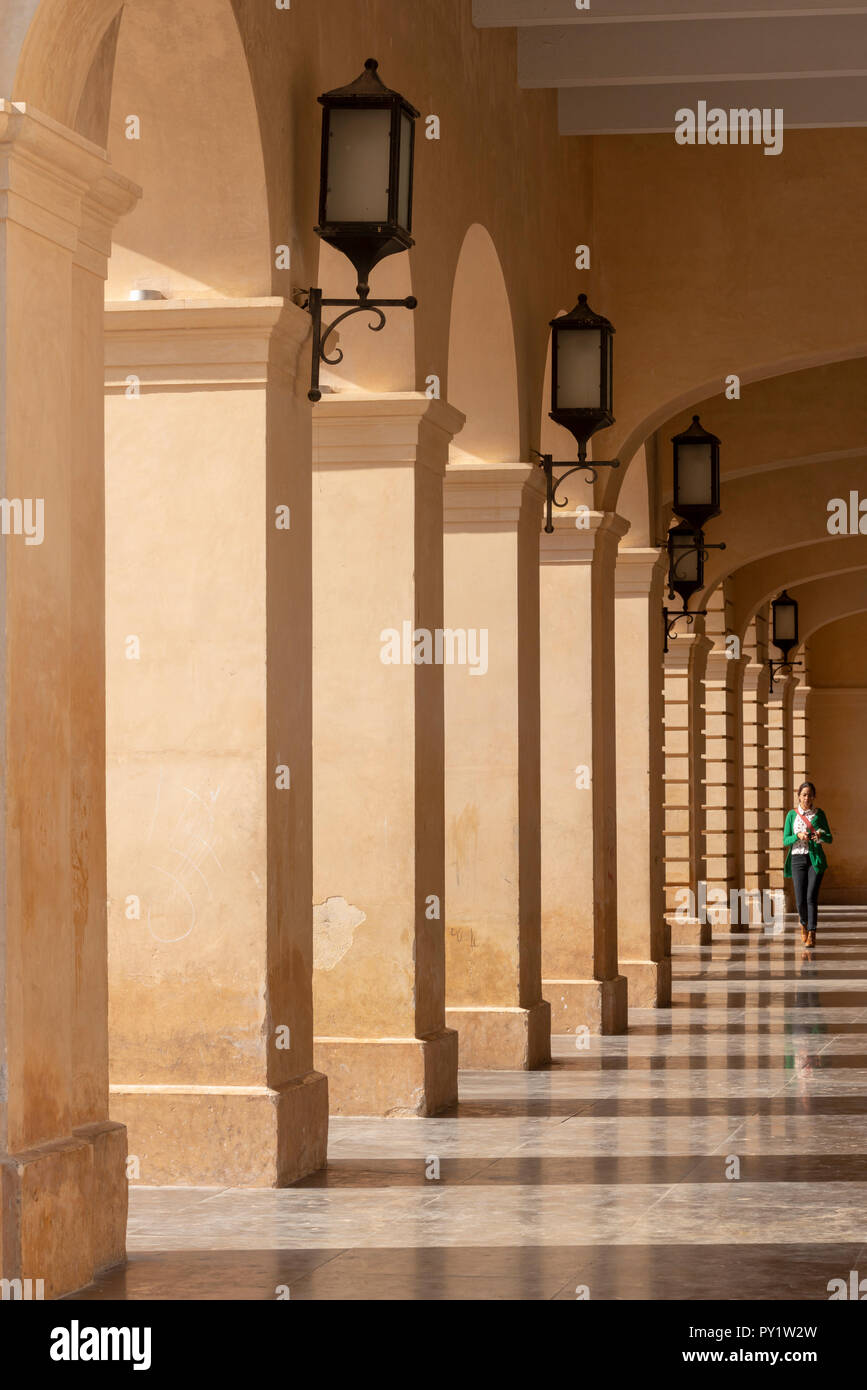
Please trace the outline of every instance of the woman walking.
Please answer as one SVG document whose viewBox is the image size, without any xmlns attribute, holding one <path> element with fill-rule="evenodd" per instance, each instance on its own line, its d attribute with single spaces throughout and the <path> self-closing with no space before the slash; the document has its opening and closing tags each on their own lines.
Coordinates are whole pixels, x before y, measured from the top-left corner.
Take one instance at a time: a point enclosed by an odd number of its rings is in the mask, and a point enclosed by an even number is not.
<svg viewBox="0 0 867 1390">
<path fill-rule="evenodd" d="M 833 841 L 825 812 L 815 806 L 816 788 L 811 782 L 803 782 L 798 791 L 798 807 L 788 813 L 784 830 L 784 846 L 788 848 L 784 871 L 784 877 L 792 878 L 804 945 L 815 948 L 819 895 L 822 879 L 827 866 L 823 845 Z"/>
</svg>

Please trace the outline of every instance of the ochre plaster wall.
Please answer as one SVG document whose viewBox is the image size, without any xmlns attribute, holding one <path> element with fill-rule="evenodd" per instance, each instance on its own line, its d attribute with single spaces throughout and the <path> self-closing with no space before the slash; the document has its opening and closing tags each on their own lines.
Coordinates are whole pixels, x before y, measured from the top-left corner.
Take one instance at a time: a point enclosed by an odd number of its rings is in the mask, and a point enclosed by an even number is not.
<svg viewBox="0 0 867 1390">
<path fill-rule="evenodd" d="M 867 845 L 863 831 L 864 796 L 867 785 L 867 742 L 864 737 L 867 726 L 867 614 L 858 614 L 831 623 L 811 637 L 810 777 L 817 785 L 818 801 L 828 815 L 835 841 L 828 851 L 829 873 L 822 891 L 826 901 L 863 902 L 867 899 Z"/>
</svg>

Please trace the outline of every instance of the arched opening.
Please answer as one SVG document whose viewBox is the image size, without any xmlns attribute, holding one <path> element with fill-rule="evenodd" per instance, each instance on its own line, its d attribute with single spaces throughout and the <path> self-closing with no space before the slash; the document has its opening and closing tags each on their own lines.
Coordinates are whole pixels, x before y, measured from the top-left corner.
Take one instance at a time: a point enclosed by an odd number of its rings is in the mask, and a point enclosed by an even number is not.
<svg viewBox="0 0 867 1390">
<path fill-rule="evenodd" d="M 609 451 L 615 447 L 623 465 L 617 470 L 606 470 L 598 491 L 600 507 L 616 511 L 620 492 L 634 467 L 639 466 L 639 450 L 648 438 L 660 432 L 662 442 L 666 442 L 666 431 L 673 420 L 680 420 L 690 412 L 706 406 L 728 406 L 730 414 L 737 408 L 725 397 L 726 377 L 722 369 L 719 377 L 673 397 L 650 414 L 636 427 L 607 431 L 603 438 L 611 437 L 611 444 L 605 444 L 606 457 L 612 456 Z M 741 373 L 739 380 L 743 400 L 761 398 L 748 388 L 776 385 L 784 392 L 794 393 L 813 371 L 844 369 L 851 363 L 850 371 L 858 371 L 857 365 L 867 356 L 867 346 L 857 346 L 844 353 L 832 349 L 761 366 Z M 747 424 L 748 412 L 740 409 L 739 425 L 742 430 Z M 785 429 L 785 416 L 778 416 L 774 424 Z M 666 455 L 663 451 L 660 461 L 664 468 Z"/>
<path fill-rule="evenodd" d="M 141 0 L 125 7 L 119 27 L 110 108 L 108 151 L 113 164 L 141 186 L 144 196 L 116 233 L 106 292 L 107 300 L 125 300 L 132 290 L 158 290 L 167 298 L 250 297 L 270 294 L 272 281 L 266 179 L 253 91 L 231 5 L 210 0 L 191 0 L 180 7 L 169 0 Z M 190 55 L 195 53 L 196 81 L 189 80 Z"/>
<path fill-rule="evenodd" d="M 490 235 L 484 227 L 475 223 L 467 232 L 459 258 L 453 286 L 449 344 L 448 401 L 466 416 L 466 423 L 451 450 L 451 457 L 491 462 L 514 461 L 520 457 L 520 411 L 514 333 L 509 297 L 497 251 Z"/>
</svg>

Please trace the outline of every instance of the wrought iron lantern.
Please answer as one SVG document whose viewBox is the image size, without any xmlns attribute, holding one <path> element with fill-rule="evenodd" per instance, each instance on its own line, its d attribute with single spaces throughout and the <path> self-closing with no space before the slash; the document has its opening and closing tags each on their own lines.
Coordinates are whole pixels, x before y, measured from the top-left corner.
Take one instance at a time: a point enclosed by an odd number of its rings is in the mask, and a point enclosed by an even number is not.
<svg viewBox="0 0 867 1390">
<path fill-rule="evenodd" d="M 673 511 L 695 529 L 701 529 L 706 522 L 720 513 L 720 439 L 702 427 L 699 416 L 695 415 L 689 428 L 672 439 L 674 456 L 673 471 L 674 496 Z"/>
<path fill-rule="evenodd" d="M 703 533 L 684 523 L 670 529 L 668 537 L 669 569 L 669 597 L 673 599 L 676 595 L 680 597 L 685 611 L 693 594 L 701 590 L 704 583 L 704 538 Z"/>
<path fill-rule="evenodd" d="M 568 314 L 552 320 L 552 405 L 550 417 L 573 434 L 580 448 L 601 428 L 610 426 L 613 422 L 613 338 L 616 331 L 610 321 L 590 308 L 585 294 L 581 294 L 575 308 Z"/>
<path fill-rule="evenodd" d="M 688 611 L 689 600 L 704 587 L 704 566 L 710 549 L 726 549 L 725 543 L 710 546 L 706 541 L 702 531 L 684 522 L 671 528 L 668 534 L 669 575 L 668 579 L 670 600 L 679 595 L 683 605 L 681 613 L 674 612 L 667 607 L 663 609 L 665 625 L 665 651 L 669 650 L 669 639 L 675 635 L 674 626 L 681 618 L 686 618 L 688 626 L 692 626 L 696 616 L 706 616 L 707 610 Z"/>
<path fill-rule="evenodd" d="M 350 84 L 319 96 L 323 112 L 318 236 L 347 256 L 357 273 L 357 300 L 324 299 L 319 288 L 309 290 L 306 305 L 314 320 L 313 365 L 310 400 L 321 400 L 319 381 L 320 362 L 337 366 L 344 356 L 339 349 L 332 358 L 326 354 L 326 342 L 340 322 L 358 312 L 371 312 L 376 320 L 370 324 L 371 331 L 381 331 L 387 321 L 383 309 L 393 307 L 417 308 L 416 298 L 371 300 L 369 281 L 372 269 L 384 258 L 411 249 L 415 123 L 420 113 L 400 94 L 385 86 L 378 74 L 378 61 L 369 58 L 361 75 Z M 322 307 L 339 307 L 347 310 L 322 331 Z"/>
<path fill-rule="evenodd" d="M 778 661 L 769 658 L 770 678 L 770 694 L 775 688 L 774 676 L 775 670 L 791 675 L 797 667 L 788 659 L 792 648 L 797 646 L 799 641 L 799 608 L 797 600 L 791 598 L 785 589 L 771 605 L 772 613 L 772 641 L 782 654 L 782 660 Z"/>
<path fill-rule="evenodd" d="M 552 397 L 550 418 L 571 432 L 578 443 L 578 465 L 555 462 L 552 455 L 535 454 L 546 474 L 547 488 L 546 532 L 553 532 L 552 508 L 568 506 L 568 498 L 558 502 L 555 495 L 561 483 L 574 472 L 581 470 L 588 472 L 587 482 L 595 482 L 599 467 L 619 467 L 619 460 L 587 462 L 587 442 L 597 431 L 613 425 L 613 340 L 615 329 L 609 320 L 589 307 L 586 295 L 582 293 L 573 311 L 551 321 L 552 339 Z M 566 468 L 567 472 L 554 479 L 553 468 Z"/>
</svg>

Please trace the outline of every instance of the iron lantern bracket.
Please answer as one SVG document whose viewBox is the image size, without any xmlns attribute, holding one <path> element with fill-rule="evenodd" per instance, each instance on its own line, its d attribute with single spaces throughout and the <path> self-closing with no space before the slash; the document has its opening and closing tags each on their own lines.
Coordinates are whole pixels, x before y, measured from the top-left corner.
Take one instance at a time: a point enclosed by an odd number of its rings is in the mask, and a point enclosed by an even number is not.
<svg viewBox="0 0 867 1390">
<path fill-rule="evenodd" d="M 770 676 L 769 695 L 774 693 L 775 685 L 774 674 L 775 670 L 788 675 L 792 674 L 797 670 L 803 670 L 803 663 L 797 662 L 793 663 L 786 660 L 774 660 L 769 658 L 768 661 Z"/>
<path fill-rule="evenodd" d="M 332 299 L 324 298 L 321 288 L 312 288 L 307 292 L 297 292 L 295 298 L 300 306 L 310 312 L 313 322 L 312 367 L 311 386 L 307 397 L 314 403 L 321 401 L 322 393 L 320 387 L 320 362 L 335 367 L 342 362 L 344 354 L 340 348 L 336 349 L 334 356 L 329 357 L 326 350 L 328 339 L 341 322 L 358 313 L 369 312 L 378 320 L 368 325 L 371 331 L 378 332 L 384 328 L 386 321 L 385 308 L 402 307 L 413 311 L 419 303 L 413 295 L 402 299 L 387 299 L 375 300 L 360 294 L 357 300 Z M 345 309 L 342 313 L 323 329 L 322 309 L 332 307 Z"/>
<path fill-rule="evenodd" d="M 604 461 L 594 459 L 592 463 L 587 463 L 586 459 L 587 455 L 586 442 L 579 443 L 579 462 L 575 464 L 555 461 L 552 454 L 543 454 L 536 450 L 530 450 L 531 454 L 539 460 L 539 466 L 543 469 L 546 479 L 546 517 L 545 532 L 549 534 L 554 533 L 553 516 L 553 507 L 564 508 L 568 505 L 568 497 L 558 502 L 557 493 L 559 488 L 566 478 L 579 471 L 585 471 L 588 475 L 584 481 L 590 485 L 598 479 L 597 469 L 605 467 L 620 468 L 620 460 Z M 566 472 L 561 474 L 555 479 L 554 468 L 566 468 Z"/>
<path fill-rule="evenodd" d="M 700 610 L 688 611 L 686 607 L 680 612 L 674 612 L 665 605 L 663 612 L 665 627 L 665 633 L 664 652 L 668 652 L 670 648 L 670 639 L 676 639 L 677 634 L 674 630 L 675 625 L 681 618 L 686 618 L 688 626 L 692 626 L 697 616 L 706 616 L 709 610 Z"/>
<path fill-rule="evenodd" d="M 669 583 L 668 595 L 671 600 L 677 595 L 673 585 L 677 575 L 677 569 L 685 557 L 696 552 L 683 548 L 677 559 L 672 558 L 670 567 L 668 583 Z M 726 543 L 708 543 L 703 539 L 697 543 L 696 549 L 701 549 L 703 560 L 707 560 L 709 551 L 715 549 L 723 551 L 727 549 Z M 696 536 L 700 535 L 700 531 L 696 530 Z"/>
<path fill-rule="evenodd" d="M 677 637 L 673 626 L 683 617 L 691 627 L 696 616 L 707 616 L 707 610 L 695 610 L 691 613 L 687 609 L 688 598 L 683 598 L 684 606 L 680 613 L 675 613 L 666 606 L 663 608 L 665 631 L 664 652 L 669 652 L 671 639 Z M 687 555 L 696 553 L 684 548 L 676 559 L 669 544 L 670 564 L 668 583 L 668 597 L 673 600 L 676 594 L 674 585 L 677 575 L 677 569 Z M 699 527 L 694 529 L 697 549 L 701 551 L 703 560 L 708 559 L 708 552 L 712 549 L 726 550 L 726 543 L 706 543 Z"/>
<path fill-rule="evenodd" d="M 680 612 L 673 612 L 666 605 L 663 609 L 665 628 L 665 635 L 664 652 L 668 652 L 670 648 L 670 640 L 677 637 L 673 626 L 682 618 L 686 618 L 687 624 L 691 627 L 696 616 L 707 616 L 708 610 L 696 610 L 689 612 L 687 608 L 688 600 L 684 600 L 684 609 Z M 669 576 L 669 598 L 673 599 L 675 595 L 673 584 L 676 577 L 677 567 L 682 561 L 685 556 L 693 552 L 684 549 L 677 559 L 672 558 Z M 702 537 L 696 548 L 700 548 L 704 559 L 708 559 L 707 552 L 713 549 L 726 550 L 726 543 L 707 543 Z M 696 538 L 700 535 L 700 531 L 696 530 Z"/>
</svg>

